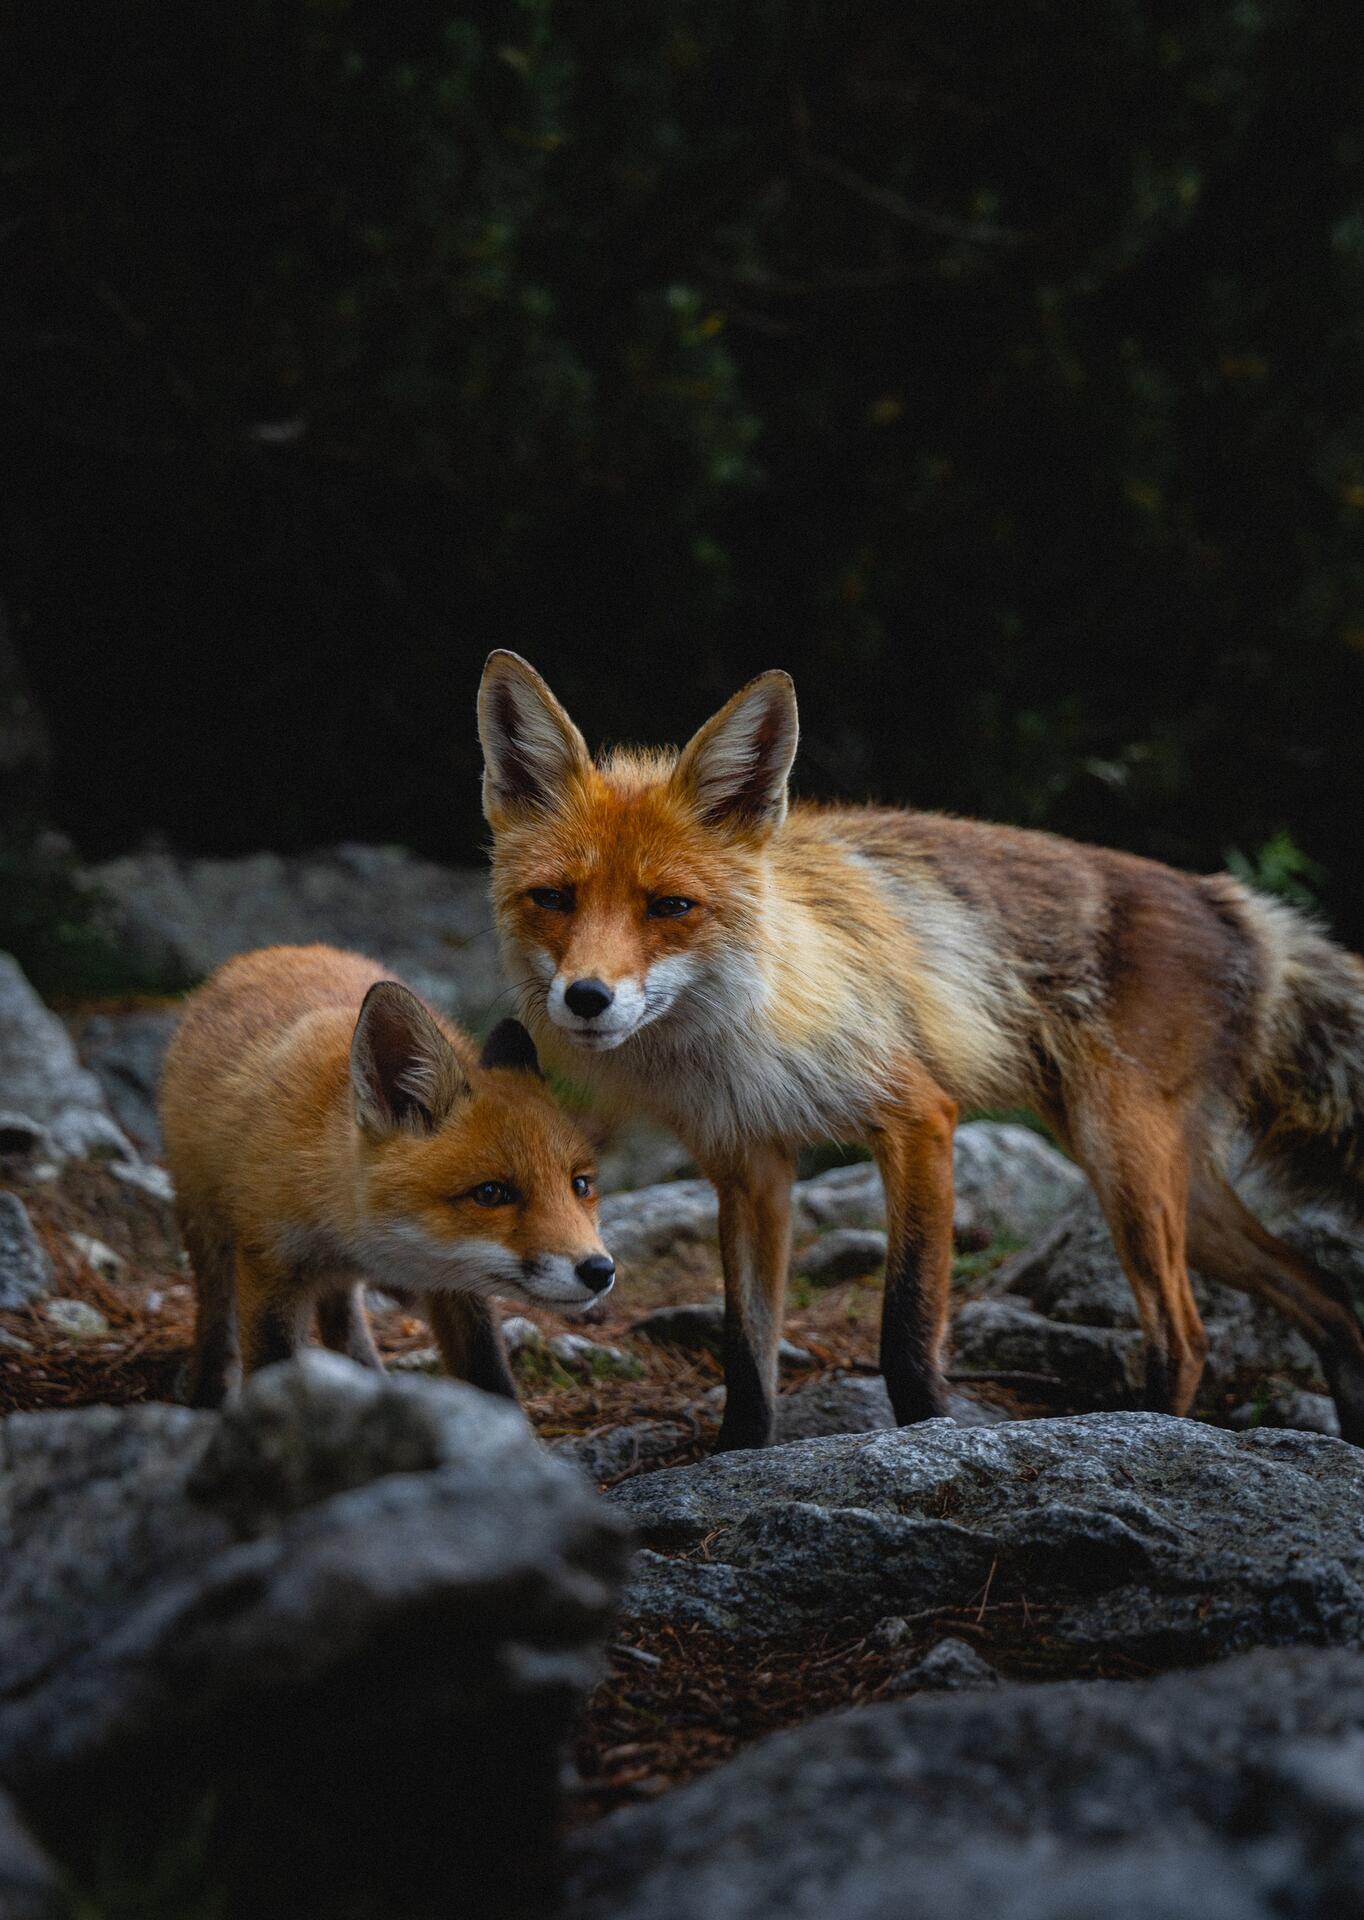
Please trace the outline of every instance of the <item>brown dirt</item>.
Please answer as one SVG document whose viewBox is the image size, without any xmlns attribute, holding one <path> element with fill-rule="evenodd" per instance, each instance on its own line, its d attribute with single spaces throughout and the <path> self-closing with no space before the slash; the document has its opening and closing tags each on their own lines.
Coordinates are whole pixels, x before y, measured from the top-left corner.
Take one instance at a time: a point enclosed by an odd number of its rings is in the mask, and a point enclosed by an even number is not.
<svg viewBox="0 0 1364 1920">
<path fill-rule="evenodd" d="M 969 1642 L 1007 1679 L 1135 1678 L 1156 1670 L 1122 1656 L 1081 1653 L 1049 1636 L 1048 1614 L 1017 1600 L 993 1605 L 987 1592 L 978 1605 L 909 1622 L 910 1637 L 893 1651 L 879 1647 L 865 1631 L 838 1628 L 737 1646 L 722 1636 L 690 1625 L 637 1626 L 609 1649 L 610 1672 L 593 1694 L 575 1746 L 579 1783 L 572 1816 L 578 1823 L 659 1793 L 716 1766 L 755 1739 L 829 1712 L 915 1690 L 896 1682 L 940 1640 L 949 1636 Z"/>
</svg>

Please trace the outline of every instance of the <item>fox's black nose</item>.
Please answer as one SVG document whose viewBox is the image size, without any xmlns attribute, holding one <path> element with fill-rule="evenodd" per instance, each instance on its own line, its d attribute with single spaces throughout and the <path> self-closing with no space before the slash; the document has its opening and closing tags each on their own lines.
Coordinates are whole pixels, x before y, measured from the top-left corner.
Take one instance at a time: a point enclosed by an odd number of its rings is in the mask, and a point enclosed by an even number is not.
<svg viewBox="0 0 1364 1920">
<path fill-rule="evenodd" d="M 587 1257 L 578 1264 L 575 1270 L 578 1278 L 595 1293 L 604 1293 L 613 1283 L 615 1271 L 614 1260 L 607 1254 L 594 1254 Z"/>
<path fill-rule="evenodd" d="M 564 996 L 565 1003 L 571 1012 L 583 1018 L 594 1018 L 611 1005 L 614 997 L 613 991 L 597 978 L 586 978 L 575 981 L 566 988 Z"/>
</svg>

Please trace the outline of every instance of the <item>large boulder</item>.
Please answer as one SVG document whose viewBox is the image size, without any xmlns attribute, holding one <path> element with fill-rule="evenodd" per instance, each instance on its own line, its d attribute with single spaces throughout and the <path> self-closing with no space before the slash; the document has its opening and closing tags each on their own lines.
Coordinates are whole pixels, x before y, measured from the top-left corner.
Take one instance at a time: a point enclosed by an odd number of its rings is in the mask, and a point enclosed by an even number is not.
<svg viewBox="0 0 1364 1920">
<path fill-rule="evenodd" d="M 1077 1168 L 1031 1130 L 1001 1123 L 977 1122 L 958 1128 L 955 1149 L 956 1223 L 958 1232 L 974 1241 L 1006 1237 L 1023 1243 L 1049 1225 L 1086 1182 Z M 679 1242 L 714 1242 L 718 1232 L 715 1190 L 703 1179 L 669 1181 L 604 1198 L 601 1213 L 603 1236 L 623 1262 L 646 1262 L 674 1251 Z M 793 1196 L 793 1234 L 799 1243 L 831 1229 L 883 1230 L 887 1213 L 879 1170 L 870 1162 L 856 1162 L 796 1183 Z"/>
<path fill-rule="evenodd" d="M 690 1621 L 738 1638 L 869 1624 L 882 1617 L 990 1605 L 1027 1611 L 1060 1644 L 1142 1658 L 1203 1658 L 1260 1644 L 1354 1644 L 1364 1632 L 1364 1453 L 1337 1440 L 1263 1429 L 1238 1434 L 1153 1414 L 1125 1413 L 966 1428 L 944 1419 L 908 1429 L 843 1435 L 726 1456 L 625 1481 L 608 1498 L 646 1542 L 625 1607 L 633 1617 Z"/>
<path fill-rule="evenodd" d="M 156 1102 L 161 1067 L 180 1014 L 176 1006 L 166 1006 L 87 1014 L 74 1024 L 74 1036 L 81 1058 L 98 1081 L 115 1118 L 143 1151 L 159 1156 L 161 1144 Z"/>
<path fill-rule="evenodd" d="M 1359 1920 L 1364 1872 L 1364 1658 L 1355 1652 L 1258 1652 L 1210 1669 L 1146 1682 L 987 1688 L 857 1709 L 775 1736 L 651 1806 L 619 1812 L 575 1838 L 572 1884 L 561 1920 L 1046 1920 Z"/>
<path fill-rule="evenodd" d="M 478 1026 L 490 1020 L 502 991 L 485 871 L 444 868 L 396 847 L 347 844 L 296 859 L 265 852 L 238 858 L 181 858 L 157 851 L 125 856 L 94 869 L 94 877 L 116 904 L 119 934 L 125 946 L 153 971 L 199 977 L 236 954 L 272 944 L 321 942 L 374 955 L 444 1011 Z"/>
<path fill-rule="evenodd" d="M 434 1875 L 487 1888 L 498 1913 L 542 1889 L 551 1868 L 562 1740 L 591 1681 L 624 1566 L 627 1533 L 572 1468 L 541 1451 L 517 1410 L 462 1384 L 378 1377 L 325 1354 L 259 1374 L 223 1417 L 159 1405 L 10 1417 L 0 1433 L 0 1777 L 55 1851 L 80 1858 L 93 1808 L 134 1853 L 212 1799 L 215 1869 L 234 1889 L 239 1911 L 337 1911 L 364 1887 L 421 1889 Z"/>
<path fill-rule="evenodd" d="M 1071 1406 L 1093 1408 L 1132 1406 L 1142 1392 L 1144 1353 L 1134 1299 L 1096 1200 L 1087 1192 L 1072 1202 L 1041 1240 L 1000 1267 L 991 1279 L 987 1298 L 962 1306 L 953 1325 L 953 1349 L 959 1369 L 1035 1372 L 1058 1379 Z M 1199 1405 L 1218 1412 L 1236 1401 L 1264 1399 L 1283 1389 L 1322 1388 L 1320 1364 L 1308 1343 L 1279 1312 L 1261 1300 L 1193 1273 L 1193 1287 L 1210 1337 Z M 1324 1214 L 1310 1212 L 1274 1221 L 1285 1239 L 1364 1293 L 1364 1241 Z"/>
<path fill-rule="evenodd" d="M 5 1108 L 41 1126 L 62 1154 L 129 1160 L 135 1158 L 130 1142 L 110 1116 L 98 1080 L 81 1065 L 70 1037 L 61 1021 L 47 1009 L 14 959 L 9 954 L 0 954 L 0 1080 Z"/>
<path fill-rule="evenodd" d="M 0 1189 L 0 1310 L 12 1311 L 29 1305 L 51 1292 L 53 1280 L 51 1263 L 36 1235 L 24 1203 L 17 1194 Z"/>
</svg>

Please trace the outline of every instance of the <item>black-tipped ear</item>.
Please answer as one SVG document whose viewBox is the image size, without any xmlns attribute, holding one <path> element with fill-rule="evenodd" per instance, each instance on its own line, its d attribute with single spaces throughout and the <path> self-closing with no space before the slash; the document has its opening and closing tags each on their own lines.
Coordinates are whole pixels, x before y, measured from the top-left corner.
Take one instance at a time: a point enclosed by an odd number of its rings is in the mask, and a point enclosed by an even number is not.
<svg viewBox="0 0 1364 1920">
<path fill-rule="evenodd" d="M 787 811 L 787 783 L 798 742 L 797 708 L 792 680 L 784 671 L 769 671 L 748 684 L 699 730 L 681 753 L 671 783 L 708 824 L 756 834 L 768 834 L 782 823 Z"/>
<path fill-rule="evenodd" d="M 457 1102 L 470 1096 L 470 1088 L 449 1041 L 423 1004 L 410 991 L 395 981 L 380 981 L 369 989 L 361 1008 L 351 1045 L 350 1070 L 357 1119 L 363 1130 L 375 1137 L 401 1132 L 430 1133 L 440 1126 Z"/>
<path fill-rule="evenodd" d="M 513 1018 L 505 1018 L 493 1029 L 485 1042 L 480 1059 L 481 1066 L 487 1069 L 510 1069 L 528 1071 L 540 1075 L 541 1071 L 534 1041 L 525 1027 Z"/>
<path fill-rule="evenodd" d="M 484 813 L 491 826 L 522 811 L 551 809 L 573 780 L 590 769 L 591 759 L 582 735 L 539 674 L 521 656 L 502 649 L 488 656 L 478 695 L 478 726 L 484 757 Z"/>
</svg>

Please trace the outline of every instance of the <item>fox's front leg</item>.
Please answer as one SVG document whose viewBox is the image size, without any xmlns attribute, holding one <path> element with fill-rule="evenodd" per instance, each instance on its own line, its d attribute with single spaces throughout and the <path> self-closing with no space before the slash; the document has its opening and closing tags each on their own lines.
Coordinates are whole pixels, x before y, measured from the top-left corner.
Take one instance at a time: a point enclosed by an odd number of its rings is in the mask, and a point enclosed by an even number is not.
<svg viewBox="0 0 1364 1920">
<path fill-rule="evenodd" d="M 420 1306 L 434 1333 L 447 1370 L 454 1378 L 463 1380 L 485 1391 L 515 1401 L 518 1393 L 509 1366 L 496 1310 L 480 1295 L 436 1292 L 425 1297 Z"/>
<path fill-rule="evenodd" d="M 940 1357 L 948 1313 L 953 1229 L 953 1142 L 957 1110 L 954 1102 L 914 1062 L 903 1097 L 882 1113 L 872 1143 L 886 1191 L 888 1247 L 879 1359 L 895 1418 L 902 1426 L 940 1415 L 947 1409 Z"/>
<path fill-rule="evenodd" d="M 793 1157 L 780 1146 L 763 1146 L 710 1171 L 719 1197 L 719 1230 L 725 1286 L 725 1351 L 726 1405 L 716 1450 L 762 1447 L 771 1440 L 775 1419 L 777 1360 L 791 1242 L 790 1211 L 795 1167 Z"/>
<path fill-rule="evenodd" d="M 295 1283 L 290 1273 L 238 1247 L 236 1254 L 236 1293 L 243 1371 L 248 1376 L 263 1366 L 292 1358 L 306 1344 L 311 1303 L 308 1295 Z"/>
</svg>

